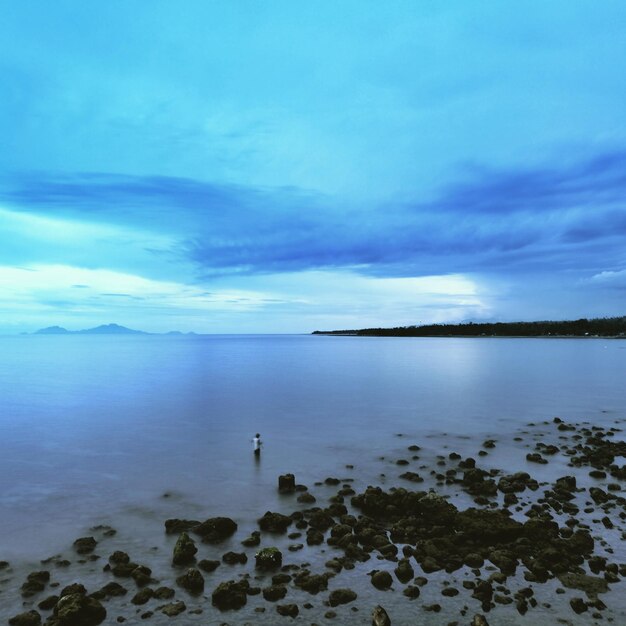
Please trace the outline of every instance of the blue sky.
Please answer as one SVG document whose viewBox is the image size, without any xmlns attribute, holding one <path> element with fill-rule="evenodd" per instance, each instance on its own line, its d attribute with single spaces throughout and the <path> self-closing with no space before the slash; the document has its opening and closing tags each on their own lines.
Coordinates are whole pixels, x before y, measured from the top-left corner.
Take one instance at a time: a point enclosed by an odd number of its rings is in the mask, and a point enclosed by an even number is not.
<svg viewBox="0 0 626 626">
<path fill-rule="evenodd" d="M 626 4 L 622 2 L 392 2 L 114 1 L 103 2 L 0 0 L 0 332 L 20 332 L 54 324 L 76 329 L 111 322 L 152 331 L 243 332 L 306 332 L 323 329 L 473 320 L 556 319 L 626 314 Z"/>
</svg>

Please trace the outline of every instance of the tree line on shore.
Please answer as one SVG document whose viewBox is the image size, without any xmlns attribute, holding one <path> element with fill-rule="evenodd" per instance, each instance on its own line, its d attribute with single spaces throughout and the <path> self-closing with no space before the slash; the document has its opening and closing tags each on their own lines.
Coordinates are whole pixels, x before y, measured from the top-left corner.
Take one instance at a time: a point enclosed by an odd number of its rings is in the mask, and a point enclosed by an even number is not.
<svg viewBox="0 0 626 626">
<path fill-rule="evenodd" d="M 450 336 L 469 336 L 473 337 L 484 336 L 492 337 L 505 336 L 529 337 L 566 336 L 580 337 L 589 336 L 616 337 L 626 337 L 626 316 L 618 317 L 589 319 L 583 318 L 577 320 L 557 321 L 515 322 L 497 322 L 475 323 L 417 325 L 391 328 L 372 328 L 353 330 L 316 331 L 312 334 L 335 335 L 425 337 Z"/>
</svg>

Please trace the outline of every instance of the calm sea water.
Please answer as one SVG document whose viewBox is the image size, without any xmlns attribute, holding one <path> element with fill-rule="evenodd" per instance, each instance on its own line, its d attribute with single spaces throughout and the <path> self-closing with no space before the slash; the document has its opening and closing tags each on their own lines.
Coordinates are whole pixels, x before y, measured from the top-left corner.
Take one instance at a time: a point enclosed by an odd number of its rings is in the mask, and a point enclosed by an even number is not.
<svg viewBox="0 0 626 626">
<path fill-rule="evenodd" d="M 95 523 L 111 523 L 129 537 L 138 532 L 149 543 L 169 516 L 202 518 L 225 513 L 253 529 L 255 516 L 281 505 L 275 489 L 277 474 L 295 472 L 298 481 L 310 485 L 329 476 L 347 476 L 346 464 L 354 465 L 359 484 L 381 475 L 380 456 L 405 449 L 409 439 L 436 453 L 448 436 L 457 450 L 492 434 L 506 441 L 527 421 L 551 420 L 555 416 L 607 424 L 626 416 L 626 343 L 620 340 L 400 338 L 281 336 L 118 337 L 114 336 L 24 336 L 0 338 L 0 559 L 35 560 L 63 550 Z M 254 462 L 251 439 L 258 430 L 266 443 L 260 462 Z M 494 462 L 508 462 L 495 452 Z"/>
</svg>

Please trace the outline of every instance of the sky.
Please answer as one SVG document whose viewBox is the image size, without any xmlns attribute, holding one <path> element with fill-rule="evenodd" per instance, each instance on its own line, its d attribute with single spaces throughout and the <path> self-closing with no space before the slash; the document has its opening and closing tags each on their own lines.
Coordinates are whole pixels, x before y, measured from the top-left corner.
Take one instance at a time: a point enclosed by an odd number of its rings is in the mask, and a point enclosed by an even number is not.
<svg viewBox="0 0 626 626">
<path fill-rule="evenodd" d="M 484 1 L 321 0 L 314 2 L 231 0 L 110 0 L 101 3 L 78 0 L 0 0 L 0 333 L 18 333 L 56 324 L 74 330 L 112 322 L 157 333 L 174 330 L 208 333 L 303 333 L 320 330 L 451 322 L 562 319 L 626 315 L 626 3 L 620 0 Z"/>
</svg>

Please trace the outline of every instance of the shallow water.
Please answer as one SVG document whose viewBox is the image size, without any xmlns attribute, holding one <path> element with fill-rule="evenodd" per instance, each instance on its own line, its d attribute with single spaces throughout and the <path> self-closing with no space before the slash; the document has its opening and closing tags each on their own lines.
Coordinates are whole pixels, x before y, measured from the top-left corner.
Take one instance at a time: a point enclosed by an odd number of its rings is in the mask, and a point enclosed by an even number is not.
<svg viewBox="0 0 626 626">
<path fill-rule="evenodd" d="M 516 444 L 511 439 L 527 422 L 549 420 L 558 415 L 565 419 L 610 425 L 626 416 L 626 341 L 597 339 L 535 339 L 377 338 L 294 336 L 119 337 L 111 336 L 24 336 L 0 338 L 0 559 L 31 570 L 40 559 L 65 550 L 94 524 L 108 523 L 118 529 L 118 537 L 108 540 L 110 548 L 152 552 L 155 565 L 164 567 L 168 559 L 162 524 L 167 517 L 203 518 L 225 514 L 238 520 L 241 529 L 231 546 L 220 546 L 220 554 L 236 546 L 264 510 L 294 510 L 293 502 L 276 495 L 276 476 L 289 471 L 310 487 L 327 476 L 354 477 L 357 490 L 375 482 L 397 484 L 395 459 L 406 454 L 406 444 L 419 442 L 424 459 L 452 450 L 474 455 L 485 436 L 499 437 L 499 445 L 481 465 L 526 470 L 524 443 Z M 527 471 L 548 480 L 568 472 L 563 458 Z M 258 430 L 266 443 L 260 461 L 253 459 L 251 438 Z M 236 621 L 265 619 L 251 611 L 264 601 L 255 599 Z M 352 623 L 369 623 L 369 616 L 339 607 Z M 364 589 L 362 598 L 380 603 L 379 591 Z M 295 562 L 320 558 L 305 548 Z M 517 623 L 506 606 L 500 624 Z M 346 586 L 362 572 L 344 572 Z M 416 623 L 431 623 L 432 617 L 415 614 Z M 20 604 L 12 603 L 0 617 L 13 614 Z M 434 621 L 446 623 L 445 610 Z"/>
</svg>

